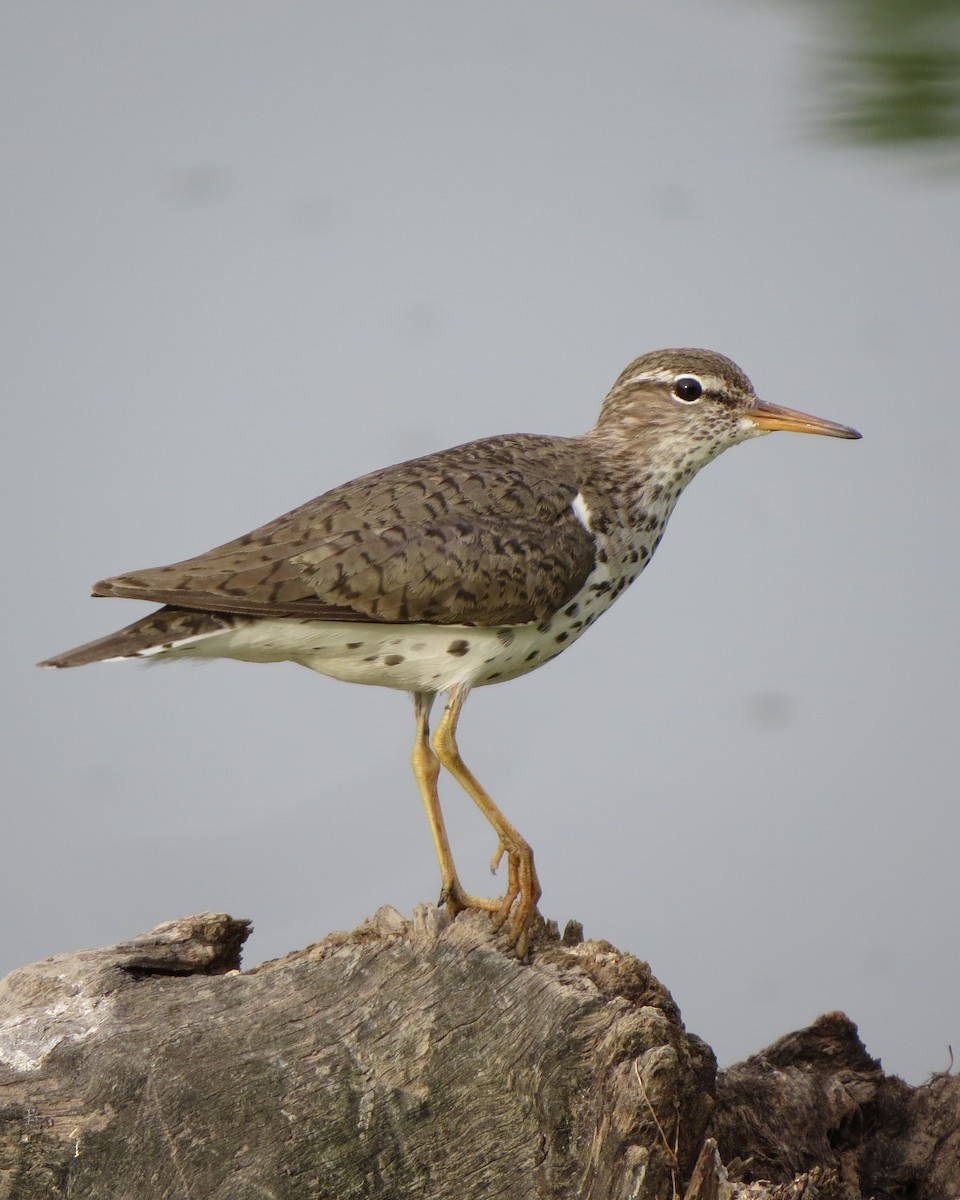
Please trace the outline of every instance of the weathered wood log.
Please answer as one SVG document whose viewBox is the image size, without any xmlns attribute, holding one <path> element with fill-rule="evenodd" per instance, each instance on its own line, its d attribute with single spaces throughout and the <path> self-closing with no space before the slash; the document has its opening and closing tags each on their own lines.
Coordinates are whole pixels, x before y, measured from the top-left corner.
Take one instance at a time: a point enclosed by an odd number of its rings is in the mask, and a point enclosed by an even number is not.
<svg viewBox="0 0 960 1200">
<path fill-rule="evenodd" d="M 564 945 L 558 937 L 542 937 L 532 965 L 522 964 L 500 950 L 485 915 L 463 915 L 453 923 L 435 909 L 422 909 L 408 922 L 386 909 L 365 926 L 243 975 L 236 970 L 247 923 L 207 914 L 164 926 L 125 945 L 51 959 L 9 975 L 0 994 L 0 1197 L 22 1200 L 73 1195 L 89 1198 L 176 1197 L 392 1198 L 549 1197 L 670 1197 L 696 1157 L 711 1108 L 715 1062 L 707 1046 L 684 1032 L 674 1002 L 643 964 L 601 942 Z"/>
<path fill-rule="evenodd" d="M 547 1200 L 731 1200 L 738 1196 L 841 1200 L 910 1195 L 918 1200 L 945 1200 L 960 1188 L 960 1094 L 951 1075 L 916 1089 L 883 1075 L 844 1016 L 832 1015 L 716 1078 L 713 1054 L 684 1029 L 671 996 L 644 964 L 608 945 L 544 930 L 527 965 L 504 953 L 485 916 L 465 913 L 452 922 L 434 908 L 422 908 L 408 921 L 386 908 L 361 928 L 240 974 L 238 957 L 249 923 L 210 913 L 173 922 L 122 945 L 53 958 L 15 972 L 0 984 L 0 1200 L 158 1200 L 167 1198 L 317 1200 Z"/>
<path fill-rule="evenodd" d="M 765 1180 L 781 1186 L 783 1195 L 800 1197 L 797 1180 L 805 1181 L 822 1200 L 857 1200 L 861 1197 L 903 1197 L 944 1200 L 960 1196 L 960 1078 L 945 1073 L 935 1075 L 925 1086 L 911 1087 L 898 1078 L 885 1075 L 879 1062 L 866 1052 L 854 1023 L 841 1012 L 823 1015 L 808 1028 L 783 1037 L 762 1052 L 719 1074 L 717 1085 L 717 1108 L 710 1127 L 730 1175 L 742 1180 Z"/>
</svg>

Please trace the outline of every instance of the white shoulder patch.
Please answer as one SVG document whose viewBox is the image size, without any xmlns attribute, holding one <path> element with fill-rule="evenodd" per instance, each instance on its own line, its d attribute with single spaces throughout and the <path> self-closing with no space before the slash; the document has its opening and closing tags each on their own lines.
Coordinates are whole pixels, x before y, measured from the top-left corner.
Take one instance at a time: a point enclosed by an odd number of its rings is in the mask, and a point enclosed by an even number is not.
<svg viewBox="0 0 960 1200">
<path fill-rule="evenodd" d="M 571 508 L 577 519 L 587 531 L 592 532 L 591 519 L 591 514 L 589 509 L 582 494 L 578 492 L 571 504 Z"/>
</svg>

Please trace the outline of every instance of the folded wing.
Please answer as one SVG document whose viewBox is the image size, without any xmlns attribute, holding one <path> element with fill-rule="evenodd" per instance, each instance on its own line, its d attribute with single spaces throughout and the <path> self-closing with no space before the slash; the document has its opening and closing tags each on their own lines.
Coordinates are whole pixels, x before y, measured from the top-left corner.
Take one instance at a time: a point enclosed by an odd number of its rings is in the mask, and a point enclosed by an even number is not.
<svg viewBox="0 0 960 1200">
<path fill-rule="evenodd" d="M 563 440 L 515 437 L 512 451 L 530 441 L 556 449 L 556 475 L 533 480 L 516 469 L 517 461 L 497 461 L 505 452 L 503 441 L 474 443 L 380 471 L 338 488 L 235 541 L 187 561 L 110 578 L 94 586 L 94 594 L 136 598 L 203 611 L 340 620 L 479 625 L 517 624 L 546 619 L 575 594 L 594 566 L 596 544 L 571 507 L 577 491 Z"/>
</svg>

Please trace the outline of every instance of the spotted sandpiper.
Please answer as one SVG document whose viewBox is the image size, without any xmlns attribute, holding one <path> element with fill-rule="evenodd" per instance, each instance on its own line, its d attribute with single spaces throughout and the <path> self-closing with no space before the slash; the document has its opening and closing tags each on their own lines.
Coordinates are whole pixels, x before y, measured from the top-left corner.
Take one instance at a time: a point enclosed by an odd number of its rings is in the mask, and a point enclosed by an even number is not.
<svg viewBox="0 0 960 1200">
<path fill-rule="evenodd" d="M 471 688 L 517 678 L 545 664 L 571 645 L 636 578 L 653 556 L 678 496 L 697 471 L 729 446 L 772 430 L 788 430 L 852 439 L 861 436 L 849 427 L 763 402 L 743 372 L 727 357 L 701 349 L 669 349 L 643 355 L 624 370 L 605 399 L 595 427 L 579 437 L 508 435 L 486 438 L 376 471 L 334 489 L 230 543 L 175 564 L 112 577 L 94 585 L 93 595 L 137 598 L 165 606 L 120 631 L 45 661 L 41 666 L 66 667 L 127 658 L 230 658 L 260 662 L 290 660 L 340 680 L 407 690 L 414 697 L 416 732 L 412 762 L 439 858 L 443 900 L 453 913 L 472 908 L 492 911 L 522 957 L 527 948 L 540 891 L 531 849 L 462 761 L 455 738 L 461 711 Z M 499 839 L 491 867 L 508 857 L 507 889 L 500 899 L 479 898 L 464 891 L 456 872 L 438 797 L 440 767 L 446 768 L 482 811 Z M 428 718 L 437 693 L 446 693 L 447 705 L 431 739 Z"/>
</svg>

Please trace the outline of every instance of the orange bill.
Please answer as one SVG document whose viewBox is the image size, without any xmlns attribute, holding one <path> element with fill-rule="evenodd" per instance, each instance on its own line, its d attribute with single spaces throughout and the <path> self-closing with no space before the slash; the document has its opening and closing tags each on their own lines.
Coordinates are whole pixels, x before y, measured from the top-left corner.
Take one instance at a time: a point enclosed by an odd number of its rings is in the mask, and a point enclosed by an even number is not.
<svg viewBox="0 0 960 1200">
<path fill-rule="evenodd" d="M 814 434 L 850 439 L 858 439 L 862 436 L 856 429 L 795 410 L 758 400 L 755 406 L 745 414 L 747 420 L 764 432 L 780 430 Z"/>
</svg>

